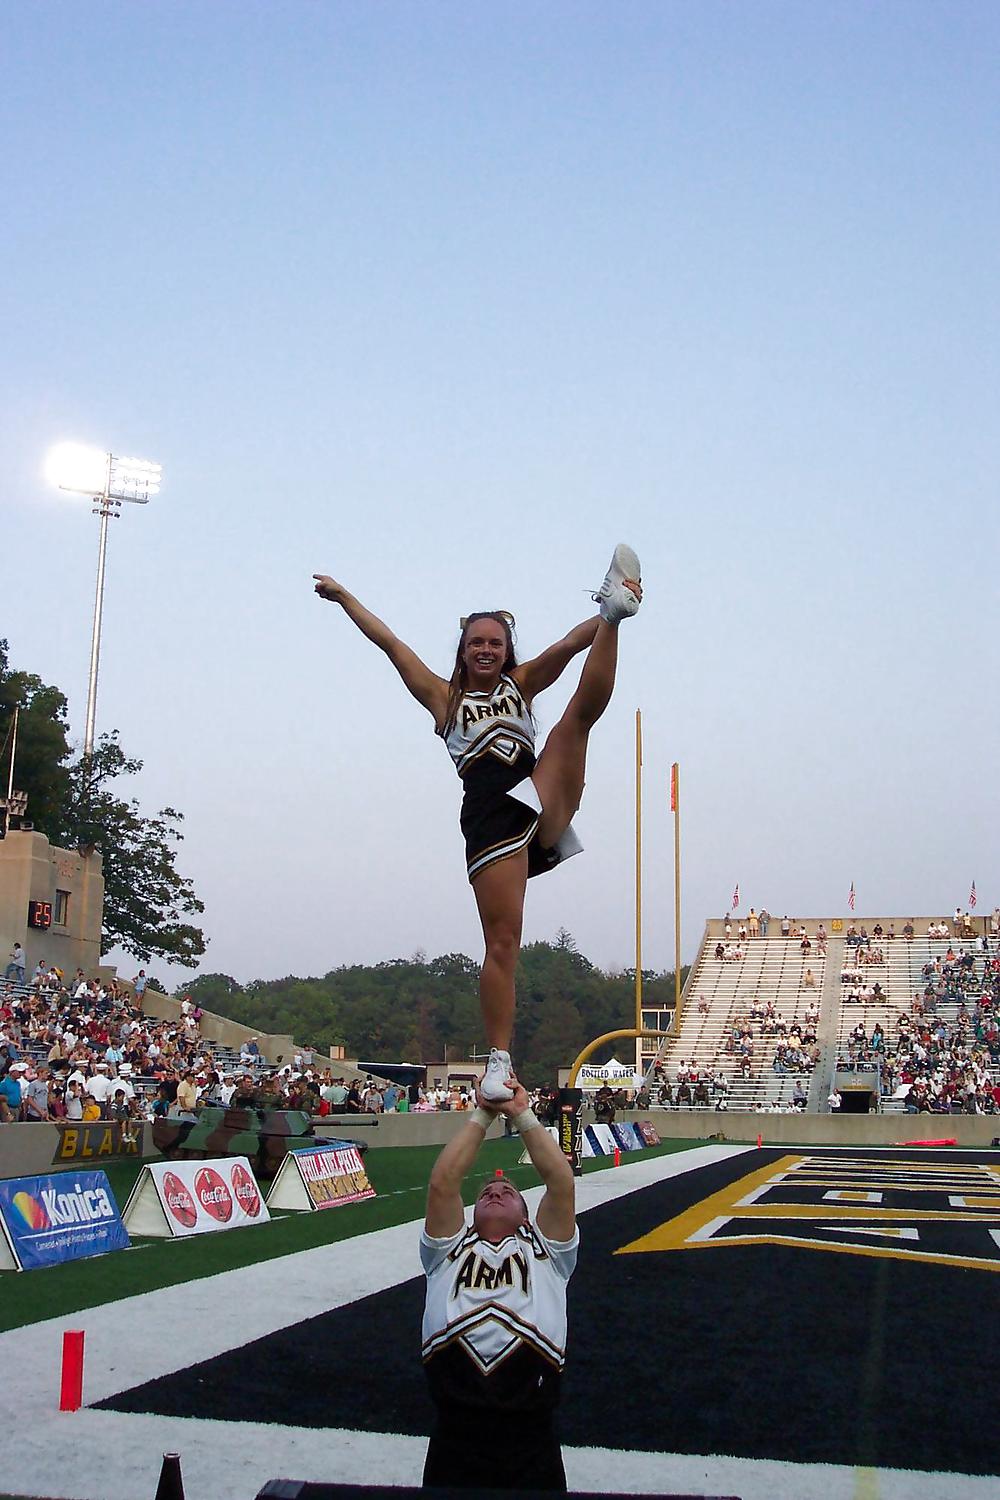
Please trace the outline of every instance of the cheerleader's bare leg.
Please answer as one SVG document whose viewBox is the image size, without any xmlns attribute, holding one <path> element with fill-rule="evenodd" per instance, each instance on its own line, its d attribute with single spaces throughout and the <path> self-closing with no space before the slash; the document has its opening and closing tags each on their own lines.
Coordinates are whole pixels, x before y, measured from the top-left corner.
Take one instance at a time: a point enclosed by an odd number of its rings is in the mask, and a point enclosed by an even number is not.
<svg viewBox="0 0 1000 1500">
<path fill-rule="evenodd" d="M 525 892 L 528 872 L 528 851 L 522 851 L 491 866 L 477 876 L 473 885 L 485 941 L 485 956 L 480 975 L 480 1002 L 487 1042 L 490 1047 L 509 1053 L 515 1010 L 515 975 L 520 947 Z"/>
<path fill-rule="evenodd" d="M 586 658 L 578 687 L 561 718 L 549 734 L 532 776 L 543 809 L 537 834 L 543 848 L 552 848 L 565 832 L 579 807 L 584 788 L 586 759 L 590 731 L 608 706 L 615 683 L 618 649 L 618 626 L 608 624 L 601 620 Z"/>
</svg>

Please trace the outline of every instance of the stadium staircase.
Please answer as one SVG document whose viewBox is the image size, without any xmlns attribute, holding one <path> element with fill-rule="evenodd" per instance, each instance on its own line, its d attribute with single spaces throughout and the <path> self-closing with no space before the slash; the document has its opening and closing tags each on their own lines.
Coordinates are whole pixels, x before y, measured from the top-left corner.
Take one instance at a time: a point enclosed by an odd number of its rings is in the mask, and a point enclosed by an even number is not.
<svg viewBox="0 0 1000 1500">
<path fill-rule="evenodd" d="M 729 1110 L 762 1109 L 791 1105 L 794 1086 L 799 1077 L 809 1086 L 815 1079 L 807 1074 L 774 1072 L 773 1060 L 780 1037 L 761 1035 L 761 1021 L 748 1019 L 752 1003 L 773 1000 L 776 1012 L 788 1030 L 796 1023 L 805 1028 L 805 1010 L 810 999 L 819 1000 L 822 1026 L 826 1000 L 826 975 L 830 960 L 819 954 L 815 942 L 811 951 L 803 956 L 798 939 L 778 936 L 758 937 L 743 944 L 742 957 L 732 962 L 715 958 L 716 935 L 707 935 L 685 990 L 681 1029 L 663 1052 L 662 1076 L 675 1086 L 681 1063 L 695 1063 L 702 1078 L 710 1068 L 722 1073 L 728 1084 L 724 1105 Z M 727 1042 L 739 1023 L 745 1023 L 753 1033 L 754 1049 L 748 1077 L 742 1077 L 739 1051 L 727 1051 Z M 815 988 L 803 984 L 804 974 L 810 967 L 816 980 Z M 711 1104 L 700 1109 L 714 1109 L 721 1096 L 714 1092 Z M 698 1009 L 701 1001 L 707 1002 L 707 1010 Z"/>
</svg>

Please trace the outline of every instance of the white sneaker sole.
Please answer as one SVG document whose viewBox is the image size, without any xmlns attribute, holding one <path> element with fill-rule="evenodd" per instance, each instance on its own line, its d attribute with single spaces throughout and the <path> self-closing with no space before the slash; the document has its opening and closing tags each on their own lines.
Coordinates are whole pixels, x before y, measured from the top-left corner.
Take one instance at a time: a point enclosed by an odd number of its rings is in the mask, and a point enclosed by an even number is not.
<svg viewBox="0 0 1000 1500">
<path fill-rule="evenodd" d="M 599 602 L 601 616 L 608 624 L 617 625 L 621 620 L 634 616 L 638 609 L 640 601 L 624 583 L 625 578 L 638 582 L 641 578 L 641 566 L 636 553 L 626 544 L 618 544 L 615 549 L 610 567 L 597 598 Z"/>
</svg>

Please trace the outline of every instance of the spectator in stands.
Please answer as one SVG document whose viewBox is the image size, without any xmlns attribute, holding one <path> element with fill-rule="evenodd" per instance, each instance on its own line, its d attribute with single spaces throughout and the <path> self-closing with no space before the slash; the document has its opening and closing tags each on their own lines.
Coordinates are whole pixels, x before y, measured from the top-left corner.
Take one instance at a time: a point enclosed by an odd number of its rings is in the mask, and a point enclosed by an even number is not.
<svg viewBox="0 0 1000 1500">
<path fill-rule="evenodd" d="M 102 1061 L 95 1064 L 94 1074 L 85 1081 L 84 1093 L 98 1105 L 98 1117 L 103 1116 L 107 1104 L 111 1096 L 112 1086 L 107 1063 Z"/>
<path fill-rule="evenodd" d="M 766 908 L 762 908 L 759 914 L 759 921 L 760 935 L 765 938 L 767 937 L 770 915 Z"/>
<path fill-rule="evenodd" d="M 660 1105 L 665 1107 L 674 1105 L 673 1088 L 669 1081 L 664 1081 L 659 1090 L 658 1101 Z"/>
<path fill-rule="evenodd" d="M 708 1000 L 703 993 L 699 995 L 698 1010 L 699 1014 L 707 1014 L 710 1008 Z"/>
<path fill-rule="evenodd" d="M 723 960 L 725 957 L 726 949 L 724 944 L 720 941 L 716 945 L 714 952 L 716 960 Z"/>
<path fill-rule="evenodd" d="M 781 923 L 781 933 L 782 937 L 787 939 L 789 937 L 791 930 L 791 924 L 787 912 L 783 917 Z"/>
<path fill-rule="evenodd" d="M 0 1078 L 0 1122 L 9 1123 L 20 1119 L 22 1099 L 21 1077 L 26 1070 L 25 1065 L 15 1061 Z"/>
<path fill-rule="evenodd" d="M 749 932 L 750 939 L 755 939 L 759 936 L 760 924 L 758 916 L 754 908 L 751 907 L 748 920 Z"/>
<path fill-rule="evenodd" d="M 835 1087 L 831 1092 L 828 1098 L 828 1105 L 831 1112 L 835 1112 L 839 1111 L 842 1105 L 842 1097 L 840 1091 Z"/>
<path fill-rule="evenodd" d="M 193 1072 L 185 1069 L 178 1084 L 175 1102 L 178 1111 L 185 1113 L 194 1113 L 198 1100 L 198 1091 Z"/>
<path fill-rule="evenodd" d="M 49 1068 L 43 1066 L 38 1069 L 35 1075 L 27 1084 L 22 1096 L 22 1116 L 25 1121 L 38 1123 L 50 1121 L 49 1100 L 50 1078 Z"/>
<path fill-rule="evenodd" d="M 816 979 L 811 968 L 807 967 L 803 976 L 803 987 L 814 988 L 816 985 Z"/>
<path fill-rule="evenodd" d="M 801 1110 L 805 1110 L 808 1100 L 808 1090 L 800 1077 L 794 1084 L 792 1097 L 792 1101 L 795 1108 Z"/>
<path fill-rule="evenodd" d="M 5 979 L 9 980 L 13 979 L 18 985 L 25 986 L 25 962 L 23 949 L 20 943 L 15 940 L 10 955 L 10 960 L 5 971 Z"/>
<path fill-rule="evenodd" d="M 384 1103 L 382 1093 L 374 1079 L 369 1079 L 368 1084 L 363 1093 L 362 1100 L 364 1112 L 379 1114 L 384 1112 Z M 453 1088 L 451 1095 L 447 1096 L 447 1108 L 457 1108 L 459 1101 L 459 1092 L 457 1088 Z"/>
</svg>

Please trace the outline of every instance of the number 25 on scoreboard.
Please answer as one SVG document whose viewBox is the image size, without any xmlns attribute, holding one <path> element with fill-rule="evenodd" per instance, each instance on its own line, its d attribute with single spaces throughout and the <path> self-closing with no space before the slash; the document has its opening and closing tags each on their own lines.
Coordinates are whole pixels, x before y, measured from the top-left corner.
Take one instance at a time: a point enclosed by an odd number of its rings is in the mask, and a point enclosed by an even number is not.
<svg viewBox="0 0 1000 1500">
<path fill-rule="evenodd" d="M 46 929 L 50 927 L 52 922 L 52 903 L 45 901 L 28 901 L 28 926 L 37 929 Z"/>
</svg>

